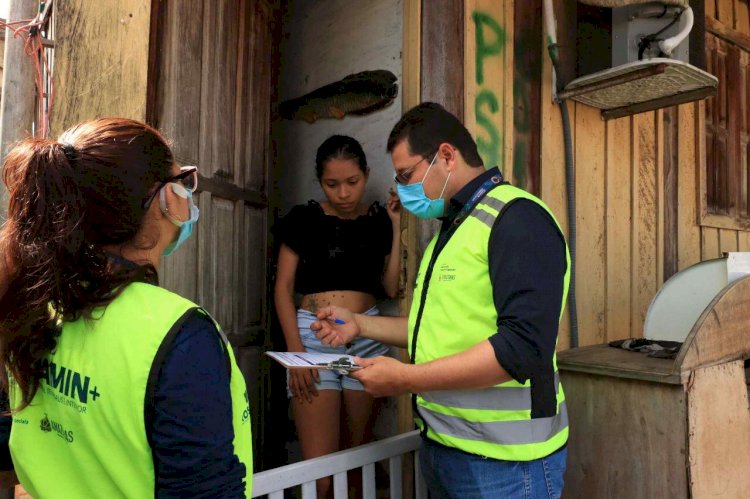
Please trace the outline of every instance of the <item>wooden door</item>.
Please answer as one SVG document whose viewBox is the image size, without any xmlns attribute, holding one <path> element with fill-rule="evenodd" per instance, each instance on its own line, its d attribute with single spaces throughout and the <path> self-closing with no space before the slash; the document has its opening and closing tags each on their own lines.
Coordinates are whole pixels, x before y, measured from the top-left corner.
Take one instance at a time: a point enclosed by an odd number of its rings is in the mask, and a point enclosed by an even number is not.
<svg viewBox="0 0 750 499">
<path fill-rule="evenodd" d="M 151 75 L 150 118 L 173 142 L 173 148 L 180 164 L 198 164 L 200 176 L 198 202 L 201 213 L 193 237 L 179 250 L 164 262 L 162 285 L 198 302 L 209 311 L 228 335 L 247 383 L 253 422 L 253 444 L 257 469 L 262 468 L 264 411 L 268 382 L 268 364 L 262 355 L 268 344 L 268 302 L 267 277 L 269 212 L 268 208 L 270 123 L 273 56 L 276 44 L 271 26 L 276 11 L 267 0 L 153 0 Z"/>
</svg>

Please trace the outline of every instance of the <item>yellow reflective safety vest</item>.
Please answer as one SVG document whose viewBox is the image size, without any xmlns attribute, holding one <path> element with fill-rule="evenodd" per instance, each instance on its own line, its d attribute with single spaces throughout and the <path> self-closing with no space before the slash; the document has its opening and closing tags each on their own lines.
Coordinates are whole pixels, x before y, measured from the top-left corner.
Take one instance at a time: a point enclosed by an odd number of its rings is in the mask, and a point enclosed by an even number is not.
<svg viewBox="0 0 750 499">
<path fill-rule="evenodd" d="M 497 333 L 497 316 L 489 273 L 488 245 L 491 229 L 507 204 L 521 197 L 533 201 L 555 218 L 543 202 L 529 193 L 507 184 L 501 184 L 488 192 L 468 214 L 436 257 L 433 253 L 438 235 L 429 243 L 421 262 L 408 322 L 410 356 L 415 363 L 424 363 L 464 351 Z M 444 445 L 491 458 L 514 461 L 529 461 L 550 455 L 566 443 L 568 436 L 568 422 L 563 389 L 559 381 L 555 356 L 553 356 L 557 409 L 555 417 L 531 418 L 531 389 L 529 379 L 523 384 L 513 380 L 489 388 L 474 390 L 442 390 L 417 394 L 415 421 L 428 438 Z M 566 246 L 567 269 L 564 280 L 561 316 L 567 296 L 570 270 L 570 257 Z M 418 326 L 416 346 L 412 343 Z M 422 312 L 417 325 L 420 307 Z"/>
<path fill-rule="evenodd" d="M 153 497 L 155 492 L 154 464 L 146 430 L 151 416 L 149 397 L 152 393 L 163 355 L 186 319 L 196 311 L 208 314 L 195 304 L 162 288 L 144 283 L 131 283 L 108 307 L 95 311 L 93 320 L 82 319 L 64 324 L 55 351 L 47 357 L 47 373 L 30 405 L 13 415 L 10 448 L 15 470 L 22 485 L 35 498 L 80 498 L 84 497 L 131 498 Z M 224 346 L 230 375 L 235 453 L 246 468 L 246 495 L 250 498 L 252 483 L 252 450 L 250 417 L 246 385 L 225 337 L 217 324 L 216 340 Z M 10 389 L 11 408 L 20 404 L 20 392 L 11 378 Z"/>
</svg>

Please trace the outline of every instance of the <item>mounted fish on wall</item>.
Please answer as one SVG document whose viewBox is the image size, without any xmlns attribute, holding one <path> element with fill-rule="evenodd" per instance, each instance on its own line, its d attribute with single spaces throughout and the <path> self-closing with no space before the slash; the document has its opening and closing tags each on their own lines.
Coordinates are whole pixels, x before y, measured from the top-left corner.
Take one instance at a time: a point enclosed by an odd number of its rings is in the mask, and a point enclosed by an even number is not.
<svg viewBox="0 0 750 499">
<path fill-rule="evenodd" d="M 331 118 L 342 119 L 347 115 L 365 115 L 387 107 L 392 103 L 398 94 L 397 78 L 392 72 L 385 70 L 365 71 L 347 76 L 339 81 L 328 84 L 300 97 L 282 102 L 279 109 L 281 118 L 304 120 L 310 123 L 322 118 Z"/>
</svg>

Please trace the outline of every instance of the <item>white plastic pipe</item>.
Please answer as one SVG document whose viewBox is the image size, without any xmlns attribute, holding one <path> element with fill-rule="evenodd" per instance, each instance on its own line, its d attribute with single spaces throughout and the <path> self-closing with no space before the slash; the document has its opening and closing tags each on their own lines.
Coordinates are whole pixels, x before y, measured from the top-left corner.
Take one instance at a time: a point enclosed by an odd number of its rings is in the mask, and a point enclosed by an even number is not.
<svg viewBox="0 0 750 499">
<path fill-rule="evenodd" d="M 668 56 L 671 56 L 672 52 L 688 35 L 693 27 L 694 19 L 692 8 L 688 7 L 683 11 L 682 15 L 686 17 L 686 27 L 679 33 L 672 37 L 662 41 L 658 44 L 661 51 Z"/>
</svg>

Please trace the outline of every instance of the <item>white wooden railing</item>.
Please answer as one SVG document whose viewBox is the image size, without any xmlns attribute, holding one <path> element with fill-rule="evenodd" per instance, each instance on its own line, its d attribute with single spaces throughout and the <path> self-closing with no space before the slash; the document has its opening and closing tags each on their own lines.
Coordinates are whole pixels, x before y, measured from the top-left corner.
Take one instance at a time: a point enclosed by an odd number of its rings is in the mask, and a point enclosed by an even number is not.
<svg viewBox="0 0 750 499">
<path fill-rule="evenodd" d="M 270 499 L 284 499 L 284 490 L 301 485 L 303 499 L 316 499 L 316 479 L 333 476 L 334 499 L 344 499 L 348 497 L 347 471 L 361 468 L 363 487 L 363 499 L 376 499 L 375 463 L 385 460 L 389 460 L 390 499 L 401 499 L 403 490 L 402 481 L 402 455 L 414 452 L 414 479 L 416 499 L 425 499 L 427 495 L 423 479 L 419 472 L 417 450 L 420 444 L 419 432 L 414 431 L 328 455 L 257 473 L 253 476 L 253 498 L 266 496 Z"/>
</svg>

